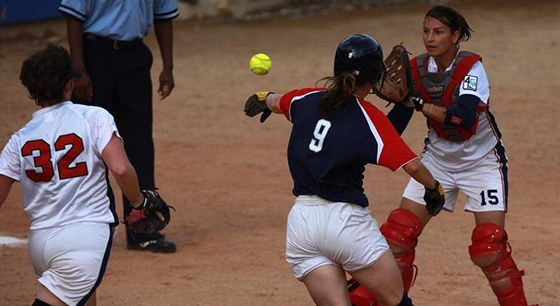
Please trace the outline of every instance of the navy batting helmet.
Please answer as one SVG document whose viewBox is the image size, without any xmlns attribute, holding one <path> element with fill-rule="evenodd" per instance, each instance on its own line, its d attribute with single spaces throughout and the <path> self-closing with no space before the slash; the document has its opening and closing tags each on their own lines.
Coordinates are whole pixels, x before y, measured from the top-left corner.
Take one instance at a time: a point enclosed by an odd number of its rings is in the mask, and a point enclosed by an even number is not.
<svg viewBox="0 0 560 306">
<path fill-rule="evenodd" d="M 334 75 L 337 76 L 346 73 L 352 73 L 358 77 L 363 79 L 371 84 L 375 84 L 381 77 L 384 69 L 382 48 L 378 42 L 371 36 L 364 34 L 354 34 L 341 41 L 336 50 L 334 64 Z"/>
</svg>

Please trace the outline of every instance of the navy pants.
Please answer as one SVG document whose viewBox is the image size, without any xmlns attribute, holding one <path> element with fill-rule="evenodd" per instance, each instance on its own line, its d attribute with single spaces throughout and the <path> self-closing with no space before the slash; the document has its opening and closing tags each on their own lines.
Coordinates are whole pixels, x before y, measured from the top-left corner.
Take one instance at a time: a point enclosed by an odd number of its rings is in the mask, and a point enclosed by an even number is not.
<svg viewBox="0 0 560 306">
<path fill-rule="evenodd" d="M 120 134 L 124 141 L 124 145 L 129 159 L 137 172 L 141 189 L 151 189 L 155 188 L 154 167 L 154 149 L 152 133 L 152 85 L 150 72 L 153 60 L 151 52 L 147 46 L 141 41 L 120 49 L 115 49 L 113 45 L 104 41 L 92 41 L 84 36 L 84 58 L 86 69 L 93 83 L 93 98 L 90 102 L 73 100 L 73 102 L 102 107 L 110 112 L 113 116 Z M 127 230 L 127 241 L 141 241 L 149 239 L 149 235 L 132 233 Z M 125 216 L 132 208 L 127 199 L 123 196 L 123 208 Z M 109 198 L 114 198 L 110 190 Z"/>
</svg>

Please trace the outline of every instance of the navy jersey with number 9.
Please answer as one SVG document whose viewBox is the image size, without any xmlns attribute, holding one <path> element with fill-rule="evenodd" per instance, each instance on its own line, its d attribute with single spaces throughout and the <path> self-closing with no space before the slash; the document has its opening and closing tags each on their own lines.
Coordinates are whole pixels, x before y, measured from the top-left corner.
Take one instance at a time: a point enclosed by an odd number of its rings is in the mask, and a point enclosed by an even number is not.
<svg viewBox="0 0 560 306">
<path fill-rule="evenodd" d="M 356 96 L 345 107 L 330 114 L 328 118 L 320 118 L 319 104 L 327 91 L 320 87 L 294 90 L 283 95 L 280 101 L 280 107 L 286 118 L 292 122 L 293 126 L 288 147 L 288 163 L 294 182 L 293 195 L 316 195 L 331 201 L 352 203 L 368 207 L 368 200 L 364 194 L 363 183 L 365 165 L 369 163 L 383 166 L 395 171 L 416 157 L 393 127 L 391 123 L 381 111 L 368 102 Z"/>
</svg>

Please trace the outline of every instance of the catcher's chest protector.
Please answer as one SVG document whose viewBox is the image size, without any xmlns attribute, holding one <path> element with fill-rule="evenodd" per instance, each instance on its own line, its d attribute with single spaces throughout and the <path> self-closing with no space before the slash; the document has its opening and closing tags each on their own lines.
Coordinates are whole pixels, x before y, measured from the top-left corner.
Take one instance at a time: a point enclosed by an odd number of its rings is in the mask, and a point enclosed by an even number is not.
<svg viewBox="0 0 560 306">
<path fill-rule="evenodd" d="M 436 73 L 429 73 L 427 67 L 429 56 L 428 54 L 423 54 L 411 60 L 411 71 L 414 84 L 420 96 L 425 102 L 446 107 L 456 106 L 458 102 L 459 90 L 462 81 L 473 66 L 477 61 L 482 60 L 480 56 L 474 53 L 466 51 L 460 51 L 455 60 L 450 70 Z M 428 118 L 428 125 L 433 128 L 440 137 L 450 141 L 461 142 L 466 140 L 476 133 L 477 119 L 470 130 L 446 123 L 440 123 Z M 477 112 L 482 112 L 483 108 L 479 107 Z"/>
</svg>

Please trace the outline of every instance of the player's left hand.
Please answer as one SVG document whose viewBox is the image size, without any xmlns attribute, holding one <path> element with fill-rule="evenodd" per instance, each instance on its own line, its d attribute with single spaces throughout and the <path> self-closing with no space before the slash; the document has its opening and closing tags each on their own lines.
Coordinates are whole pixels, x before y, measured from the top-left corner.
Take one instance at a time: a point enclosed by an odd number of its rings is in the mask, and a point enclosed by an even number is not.
<svg viewBox="0 0 560 306">
<path fill-rule="evenodd" d="M 268 108 L 266 101 L 267 96 L 274 92 L 262 91 L 254 94 L 249 97 L 245 104 L 244 111 L 247 116 L 252 117 L 257 115 L 262 112 L 262 115 L 259 122 L 263 123 L 273 112 Z"/>
<path fill-rule="evenodd" d="M 157 189 L 153 190 L 143 190 L 140 192 L 144 195 L 144 199 L 140 206 L 133 208 L 125 218 L 123 222 L 127 227 L 127 229 L 140 233 L 152 233 L 162 231 L 169 223 L 171 218 L 170 209 L 176 210 L 172 206 L 168 205 L 158 193 Z"/>
<path fill-rule="evenodd" d="M 431 216 L 436 216 L 442 210 L 445 203 L 445 199 L 444 190 L 443 186 L 436 179 L 435 183 L 435 187 L 433 189 L 425 188 L 424 199 L 426 203 L 426 209 Z"/>
<path fill-rule="evenodd" d="M 160 99 L 164 99 L 171 94 L 172 90 L 173 90 L 175 85 L 174 81 L 173 72 L 164 70 L 160 73 L 159 78 L 159 83 L 158 94 L 160 95 Z"/>
<path fill-rule="evenodd" d="M 415 95 L 416 91 L 413 83 L 408 50 L 401 44 L 394 47 L 384 61 L 385 70 L 384 72 L 382 81 L 377 84 L 375 88 L 374 93 L 381 98 L 391 103 L 400 104 L 409 107 L 414 107 L 418 110 L 417 106 L 411 98 L 411 95 Z"/>
</svg>

